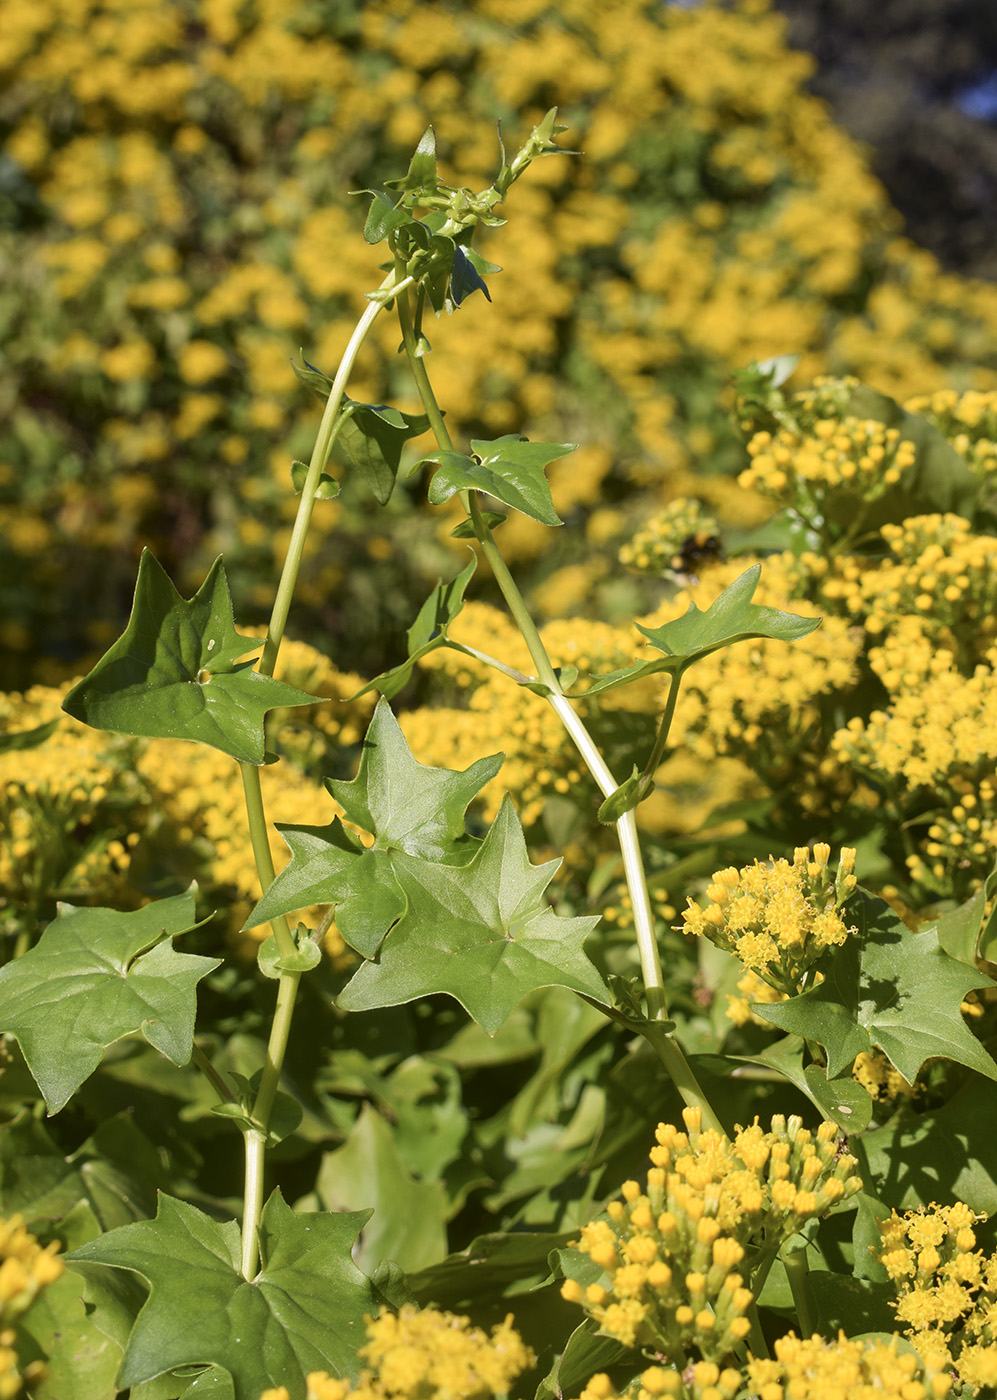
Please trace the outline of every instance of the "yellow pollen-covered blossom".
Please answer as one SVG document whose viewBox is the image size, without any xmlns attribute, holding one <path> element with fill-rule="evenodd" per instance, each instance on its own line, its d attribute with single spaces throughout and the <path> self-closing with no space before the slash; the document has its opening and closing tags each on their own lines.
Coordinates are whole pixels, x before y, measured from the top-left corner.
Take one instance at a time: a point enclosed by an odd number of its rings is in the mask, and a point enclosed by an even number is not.
<svg viewBox="0 0 997 1400">
<path fill-rule="evenodd" d="M 986 1219 L 961 1202 L 945 1207 L 933 1204 L 900 1215 L 895 1211 L 880 1224 L 881 1248 L 875 1253 L 896 1288 L 895 1314 L 919 1353 L 939 1368 L 954 1367 L 963 1379 L 976 1386 L 992 1386 L 997 1376 L 997 1253 L 986 1257 L 976 1247 L 975 1227 Z"/>
<path fill-rule="evenodd" d="M 684 932 L 706 938 L 738 957 L 747 969 L 780 993 L 793 995 L 800 991 L 804 978 L 816 960 L 829 948 L 843 945 L 850 931 L 843 915 L 843 905 L 855 884 L 855 850 L 843 847 L 836 874 L 832 872 L 826 860 L 810 859 L 809 848 L 798 848 L 791 863 L 784 859 L 759 862 L 737 871 L 737 883 L 732 886 L 729 872 L 719 872 L 707 890 L 707 899 L 721 895 L 723 903 L 708 903 L 705 908 L 690 897 L 683 918 Z"/>
<path fill-rule="evenodd" d="M 847 1397 L 851 1400 L 939 1400 L 951 1390 L 952 1378 L 912 1353 L 898 1351 L 898 1337 L 887 1341 L 845 1338 L 843 1332 L 835 1342 L 816 1335 L 806 1340 L 791 1333 L 775 1342 L 773 1359 L 750 1359 L 746 1368 L 749 1392 L 766 1400 L 807 1400 L 811 1397 Z"/>
<path fill-rule="evenodd" d="M 307 1400 L 429 1400 L 486 1400 L 507 1395 L 517 1377 L 534 1364 L 535 1358 L 513 1326 L 511 1315 L 487 1332 L 471 1325 L 468 1318 L 429 1307 L 422 1309 L 406 1304 L 395 1314 L 383 1308 L 376 1318 L 367 1318 L 367 1341 L 358 1354 L 369 1364 L 355 1383 L 335 1378 L 325 1373 L 311 1373 L 307 1378 Z M 263 1392 L 259 1400 L 286 1400 L 285 1386 Z"/>
<path fill-rule="evenodd" d="M 748 1333 L 752 1291 L 743 1284 L 752 1259 L 762 1247 L 775 1248 L 811 1217 L 821 1215 L 861 1188 L 852 1156 L 837 1153 L 833 1125 L 824 1125 L 814 1134 L 797 1118 L 775 1117 L 767 1132 L 757 1122 L 728 1139 L 713 1130 L 702 1131 L 699 1112 L 685 1110 L 685 1132 L 667 1123 L 658 1127 L 645 1189 L 631 1180 L 622 1187 L 623 1200 L 610 1203 L 605 1216 L 584 1226 L 578 1246 L 607 1276 L 593 1291 L 568 1278 L 561 1291 L 566 1300 L 581 1305 L 603 1330 L 631 1347 L 654 1349 L 669 1357 L 697 1355 L 721 1366 Z"/>
</svg>

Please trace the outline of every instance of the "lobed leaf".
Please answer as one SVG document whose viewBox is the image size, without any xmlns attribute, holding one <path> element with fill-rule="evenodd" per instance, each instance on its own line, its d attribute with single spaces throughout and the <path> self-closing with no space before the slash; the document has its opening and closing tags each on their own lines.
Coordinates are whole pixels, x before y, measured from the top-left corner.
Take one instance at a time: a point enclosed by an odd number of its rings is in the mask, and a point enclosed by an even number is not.
<svg viewBox="0 0 997 1400">
<path fill-rule="evenodd" d="M 438 469 L 433 476 L 429 488 L 429 501 L 433 504 L 443 504 L 459 491 L 474 490 L 489 494 L 501 502 L 544 524 L 555 526 L 563 523 L 554 508 L 545 468 L 550 462 L 575 450 L 575 444 L 530 443 L 520 434 L 509 434 L 492 441 L 471 440 L 471 454 L 444 449 L 426 456 L 422 461 L 437 463 Z"/>
<path fill-rule="evenodd" d="M 992 979 L 950 956 L 941 948 L 936 927 L 913 934 L 883 901 L 858 890 L 847 905 L 847 915 L 857 930 L 821 964 L 825 979 L 818 987 L 782 1003 L 752 1006 L 757 1015 L 787 1031 L 822 1045 L 827 1053 L 827 1075 L 833 1079 L 860 1053 L 879 1048 L 910 1083 L 928 1059 L 947 1058 L 997 1080 L 997 1064 L 965 1025 L 959 1006 L 969 990 L 992 985 Z"/>
<path fill-rule="evenodd" d="M 67 713 L 92 727 L 145 737 L 183 739 L 212 746 L 238 760 L 259 766 L 265 762 L 264 715 L 273 708 L 320 703 L 320 698 L 258 673 L 252 660 L 238 661 L 263 643 L 235 631 L 231 595 L 220 557 L 192 599 L 184 600 L 148 548 L 141 557 L 131 614 L 124 632 L 85 678 L 70 690 L 62 705 Z"/>
<path fill-rule="evenodd" d="M 75 908 L 66 904 L 26 955 L 0 968 L 0 1025 L 18 1041 L 26 1061 L 44 1097 L 50 1115 L 59 1111 L 99 1064 L 107 1047 L 125 1036 L 139 1033 L 178 1066 L 187 1063 L 192 1053 L 197 982 L 219 965 L 220 959 L 177 953 L 171 940 L 196 926 L 193 895 L 189 892 L 125 914 L 107 908 Z"/>
<path fill-rule="evenodd" d="M 514 1007 L 528 993 L 541 987 L 564 986 L 609 1006 L 611 998 L 599 974 L 583 952 L 582 944 L 599 917 L 560 918 L 542 897 L 560 862 L 531 866 L 519 820 L 508 794 L 493 825 L 469 864 L 456 868 L 399 854 L 392 866 L 405 900 L 404 913 L 382 944 L 375 959 L 362 964 L 338 999 L 342 1008 L 353 1011 L 396 1005 L 439 992 L 452 995 L 489 1034 L 497 1031 Z"/>
<path fill-rule="evenodd" d="M 678 676 L 697 661 L 724 647 L 755 638 L 792 641 L 810 634 L 820 625 L 821 619 L 803 617 L 751 602 L 760 577 L 761 565 L 755 564 L 728 586 L 704 613 L 693 601 L 683 616 L 654 629 L 636 626 L 654 648 L 664 654 L 659 659 L 646 662 L 638 661 L 615 671 L 592 677 L 583 695 L 592 696 L 653 674 L 665 672 Z"/>
<path fill-rule="evenodd" d="M 281 871 L 249 916 L 247 928 L 312 904 L 336 904 L 337 924 L 344 938 L 367 957 L 372 955 L 386 932 L 406 910 L 406 897 L 398 878 L 398 863 L 405 855 L 418 862 L 460 865 L 470 860 L 481 842 L 465 832 L 465 813 L 470 802 L 501 767 L 501 754 L 480 760 L 461 773 L 420 764 L 414 759 L 386 700 L 380 699 L 366 735 L 357 776 L 352 781 L 326 780 L 326 787 L 342 807 L 346 818 L 374 836 L 373 844 L 366 848 L 336 819 L 326 827 L 277 825 L 293 856 L 288 865 Z"/>
<path fill-rule="evenodd" d="M 236 1221 L 218 1222 L 188 1203 L 160 1194 L 156 1219 L 124 1226 L 77 1248 L 66 1256 L 67 1263 L 131 1271 L 146 1280 L 150 1291 L 128 1339 L 117 1383 L 120 1388 L 138 1385 L 182 1366 L 213 1365 L 230 1373 L 235 1400 L 256 1400 L 267 1387 L 285 1385 L 293 1400 L 305 1400 L 305 1374 L 323 1369 L 337 1376 L 355 1376 L 358 1368 L 357 1348 L 364 1341 L 364 1315 L 376 1312 L 380 1300 L 373 1286 L 352 1261 L 351 1249 L 370 1212 L 343 1214 L 295 1214 L 276 1190 L 264 1207 L 260 1230 L 262 1270 L 249 1282 L 240 1273 L 240 1232 Z"/>
</svg>

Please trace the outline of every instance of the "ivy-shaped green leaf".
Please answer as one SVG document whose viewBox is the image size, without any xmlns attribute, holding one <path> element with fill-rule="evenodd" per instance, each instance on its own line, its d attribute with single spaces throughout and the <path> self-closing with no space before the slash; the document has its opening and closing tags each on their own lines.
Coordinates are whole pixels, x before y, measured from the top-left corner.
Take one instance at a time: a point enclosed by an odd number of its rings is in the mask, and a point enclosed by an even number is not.
<svg viewBox="0 0 997 1400">
<path fill-rule="evenodd" d="M 635 662 L 631 666 L 593 677 L 584 694 L 592 696 L 653 674 L 664 672 L 679 675 L 697 661 L 722 648 L 753 638 L 793 641 L 810 634 L 820 625 L 821 619 L 801 617 L 781 610 L 751 603 L 761 572 L 761 565 L 756 563 L 725 589 L 705 612 L 692 601 L 684 615 L 656 629 L 637 627 L 662 657 L 648 662 Z"/>
<path fill-rule="evenodd" d="M 52 1114 L 58 1112 L 98 1065 L 107 1047 L 127 1035 L 139 1033 L 177 1065 L 187 1064 L 192 1052 L 197 982 L 220 963 L 218 959 L 179 953 L 172 946 L 173 938 L 196 927 L 193 894 L 186 893 L 125 914 L 111 909 L 61 906 L 59 917 L 48 926 L 32 950 L 0 969 L 0 1026 L 16 1038 Z"/>
<path fill-rule="evenodd" d="M 386 699 L 390 699 L 404 687 L 419 661 L 430 652 L 446 644 L 463 652 L 464 648 L 448 640 L 449 627 L 464 607 L 464 594 L 477 565 L 477 556 L 473 554 L 471 560 L 455 578 L 445 583 L 440 579 L 407 632 L 408 654 L 407 660 L 379 675 L 349 698 L 354 699 L 374 689 L 378 690 Z"/>
<path fill-rule="evenodd" d="M 150 551 L 142 553 L 131 616 L 125 630 L 91 672 L 67 694 L 62 708 L 73 717 L 96 728 L 145 737 L 182 739 L 204 743 L 249 764 L 262 765 L 265 760 L 264 715 L 273 708 L 319 703 L 319 698 L 256 672 L 254 660 L 237 660 L 262 646 L 262 641 L 241 636 L 235 629 L 230 591 L 221 559 L 216 560 L 200 589 L 190 600 L 183 599 Z"/>
<path fill-rule="evenodd" d="M 878 1047 L 909 1082 L 913 1082 L 925 1061 L 938 1057 L 950 1059 L 997 1080 L 997 1064 L 967 1028 L 960 1011 L 961 1002 L 969 990 L 993 985 L 990 978 L 949 956 L 939 945 L 937 928 L 912 933 L 882 901 L 859 890 L 846 905 L 846 918 L 857 930 L 821 964 L 825 981 L 808 992 L 779 1004 L 753 1006 L 755 1013 L 784 1030 L 821 1045 L 827 1052 L 827 1075 L 833 1079 L 860 1054 Z"/>
<path fill-rule="evenodd" d="M 145 1279 L 151 1290 L 129 1337 L 117 1381 L 119 1388 L 132 1387 L 179 1367 L 213 1364 L 231 1374 L 235 1400 L 257 1400 L 266 1388 L 286 1385 L 292 1400 L 305 1400 L 305 1374 L 321 1369 L 338 1376 L 354 1376 L 358 1369 L 357 1349 L 364 1341 L 364 1316 L 376 1312 L 381 1299 L 351 1259 L 351 1248 L 370 1212 L 296 1214 L 275 1191 L 263 1211 L 260 1233 L 262 1268 L 251 1282 L 240 1273 L 240 1232 L 236 1221 L 218 1223 L 188 1203 L 161 1194 L 156 1218 L 125 1226 L 83 1245 L 66 1256 L 67 1262 L 131 1271 Z"/>
<path fill-rule="evenodd" d="M 368 849 L 352 837 L 338 818 L 326 827 L 277 825 L 293 856 L 248 917 L 246 928 L 271 920 L 279 914 L 316 904 L 336 904 L 339 931 L 363 956 L 371 956 L 389 928 L 405 911 L 406 898 L 397 876 L 398 861 L 406 855 L 418 863 L 462 865 L 470 860 L 481 843 L 465 832 L 465 813 L 470 802 L 501 767 L 501 754 L 480 760 L 461 773 L 420 764 L 414 759 L 387 701 L 380 699 L 366 735 L 357 777 L 350 781 L 326 779 L 326 787 L 343 809 L 345 817 L 375 837 Z"/>
<path fill-rule="evenodd" d="M 768 1047 L 758 1055 L 742 1057 L 745 1063 L 760 1065 L 775 1070 L 811 1100 L 825 1118 L 835 1121 L 845 1133 L 861 1133 L 867 1128 L 872 1116 L 872 1098 L 868 1091 L 847 1072 L 829 1079 L 824 1068 L 816 1064 L 804 1065 L 803 1044 L 798 1037 L 791 1035 Z"/>
<path fill-rule="evenodd" d="M 429 423 L 428 415 L 405 413 L 390 406 L 366 404 L 344 398 L 342 412 L 347 416 L 336 440 L 336 448 L 361 474 L 380 504 L 386 504 L 392 493 L 398 473 L 404 444 L 410 439 L 427 431 Z"/>
<path fill-rule="evenodd" d="M 521 826 L 509 795 L 471 863 L 457 868 L 398 854 L 392 866 L 406 902 L 404 914 L 383 942 L 375 960 L 365 961 L 341 995 L 339 1004 L 348 1010 L 366 1010 L 408 1002 L 441 991 L 454 997 L 487 1032 L 494 1034 L 524 995 L 544 986 L 565 986 L 609 1006 L 611 998 L 600 976 L 584 953 L 581 945 L 598 921 L 598 917 L 563 918 L 555 915 L 543 895 L 560 862 L 555 860 L 537 868 L 530 864 Z"/>
<path fill-rule="evenodd" d="M 443 449 L 424 458 L 422 462 L 435 462 L 438 467 L 429 486 L 429 501 L 433 504 L 443 504 L 459 491 L 474 490 L 488 494 L 505 504 L 544 524 L 555 526 L 563 523 L 554 508 L 545 468 L 550 462 L 575 450 L 574 444 L 531 443 L 520 434 L 509 434 L 492 441 L 471 440 L 471 454 Z"/>
</svg>

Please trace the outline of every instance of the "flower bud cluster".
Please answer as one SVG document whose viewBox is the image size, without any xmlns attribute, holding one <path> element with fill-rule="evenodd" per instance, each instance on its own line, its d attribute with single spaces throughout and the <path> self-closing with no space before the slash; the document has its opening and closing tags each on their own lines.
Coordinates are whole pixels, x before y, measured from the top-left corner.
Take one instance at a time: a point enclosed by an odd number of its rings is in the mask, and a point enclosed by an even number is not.
<svg viewBox="0 0 997 1400">
<path fill-rule="evenodd" d="M 748 1284 L 752 1262 L 762 1246 L 771 1249 L 862 1187 L 854 1173 L 855 1159 L 836 1153 L 834 1124 L 823 1124 L 815 1134 L 803 1128 L 800 1118 L 775 1116 L 767 1133 L 757 1123 L 737 1131 L 732 1141 L 714 1130 L 702 1131 L 699 1109 L 684 1110 L 685 1132 L 669 1124 L 659 1124 L 644 1191 L 636 1181 L 624 1182 L 621 1199 L 610 1203 L 604 1217 L 584 1226 L 578 1246 L 603 1272 L 603 1280 L 584 1286 L 571 1278 L 562 1287 L 562 1297 L 581 1305 L 605 1332 L 631 1347 L 653 1350 L 683 1366 L 691 1355 L 722 1366 L 751 1329 L 748 1313 L 754 1298 Z"/>
<path fill-rule="evenodd" d="M 899 1215 L 895 1212 L 880 1224 L 881 1246 L 875 1253 L 897 1290 L 895 1313 L 919 1353 L 939 1369 L 955 1367 L 961 1379 L 977 1386 L 997 1387 L 997 1253 L 986 1257 L 976 1247 L 976 1224 L 986 1219 L 959 1201 L 949 1208 L 933 1204 Z"/>
<path fill-rule="evenodd" d="M 817 420 L 808 434 L 781 427 L 775 434 L 764 430 L 753 435 L 747 446 L 752 465 L 738 476 L 739 485 L 773 499 L 781 505 L 806 511 L 808 516 L 818 513 L 827 494 L 844 490 L 863 501 L 872 502 L 898 483 L 917 458 L 915 444 L 902 439 L 899 430 L 873 420 L 864 421 L 849 416 Z"/>
<path fill-rule="evenodd" d="M 904 406 L 908 411 L 924 416 L 946 436 L 977 477 L 984 479 L 997 471 L 997 392 L 972 390 L 961 393 L 947 389 L 909 399 Z"/>
<path fill-rule="evenodd" d="M 843 945 L 850 931 L 842 916 L 842 906 L 856 885 L 854 848 L 842 848 L 836 873 L 830 869 L 830 846 L 820 841 L 811 848 L 797 847 L 792 863 L 781 859 L 737 869 L 732 867 L 716 873 L 707 889 L 705 907 L 690 897 L 683 918 L 684 932 L 705 937 L 734 956 L 778 991 L 792 996 L 799 991 L 805 974 L 828 948 Z"/>
<path fill-rule="evenodd" d="M 743 1387 L 744 1379 L 740 1370 L 732 1367 L 721 1368 L 714 1362 L 698 1362 L 680 1371 L 676 1369 L 654 1366 L 648 1368 L 631 1382 L 622 1392 L 617 1392 L 609 1376 L 604 1373 L 594 1375 L 577 1400 L 734 1400 Z"/>
</svg>

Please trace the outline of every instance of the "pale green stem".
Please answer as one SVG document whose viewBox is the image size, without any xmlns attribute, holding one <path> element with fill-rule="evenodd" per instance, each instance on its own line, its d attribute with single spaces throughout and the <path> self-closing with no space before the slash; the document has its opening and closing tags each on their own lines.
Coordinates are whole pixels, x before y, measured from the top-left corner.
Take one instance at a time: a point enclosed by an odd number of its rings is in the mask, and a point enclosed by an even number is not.
<svg viewBox="0 0 997 1400">
<path fill-rule="evenodd" d="M 275 870 L 269 844 L 268 827 L 263 801 L 259 767 L 246 763 L 239 763 L 242 773 L 245 799 L 254 859 L 262 892 L 265 893 L 275 878 Z M 282 957 L 292 956 L 296 949 L 295 941 L 285 917 L 279 916 L 270 922 Z"/>
<path fill-rule="evenodd" d="M 653 780 L 654 775 L 661 762 L 676 707 L 682 676 L 681 671 L 671 675 L 665 708 L 659 723 L 656 739 L 642 776 L 646 780 Z"/>
<path fill-rule="evenodd" d="M 260 1085 L 252 1112 L 255 1127 L 245 1131 L 245 1158 L 246 1162 L 242 1243 L 242 1274 L 248 1280 L 255 1276 L 259 1260 L 259 1229 L 263 1206 L 264 1178 L 264 1156 L 270 1115 L 278 1087 L 289 1036 L 294 1004 L 300 979 L 300 973 L 282 973 L 278 985 L 277 1003 L 271 1029 Z"/>
<path fill-rule="evenodd" d="M 321 476 L 336 436 L 342 426 L 341 408 L 345 387 L 361 347 L 379 311 L 407 281 L 393 272 L 381 283 L 379 299 L 369 303 L 350 338 L 330 390 L 315 441 L 275 599 L 265 647 L 257 669 L 264 677 L 273 675 L 290 608 Z M 259 1263 L 259 1230 L 263 1207 L 264 1159 L 270 1117 L 286 1050 L 300 974 L 283 972 L 279 978 L 276 1005 L 261 1082 L 252 1111 L 253 1127 L 245 1131 L 245 1178 L 241 1268 L 245 1279 L 254 1277 Z M 242 763 L 243 780 L 254 856 L 262 889 L 265 893 L 275 877 L 258 768 Z M 292 956 L 297 946 L 286 919 L 282 916 L 271 921 L 281 956 Z"/>
<path fill-rule="evenodd" d="M 525 674 L 472 646 L 462 642 L 456 649 L 463 653 L 468 655 L 503 674 L 518 684 L 524 684 L 534 678 Z"/>
<path fill-rule="evenodd" d="M 340 412 L 346 384 L 362 345 L 384 303 L 380 300 L 370 302 L 357 324 L 344 353 L 329 393 L 312 452 L 272 612 L 265 648 L 258 666 L 260 674 L 272 676 L 286 625 L 321 476 L 337 433 L 341 427 Z M 379 292 L 397 291 L 399 279 L 393 271 L 382 283 Z"/>
<path fill-rule="evenodd" d="M 818 1330 L 815 1300 L 810 1280 L 806 1246 L 791 1249 L 787 1243 L 780 1255 L 788 1277 L 800 1325 L 802 1337 L 809 1338 Z"/>
<path fill-rule="evenodd" d="M 563 692 L 536 625 L 482 515 L 475 491 L 461 493 L 482 551 L 529 650 L 539 679 L 549 688 L 545 698 L 552 705 L 604 795 L 608 797 L 619 787 L 581 718 Z M 649 1016 L 652 1023 L 668 1020 L 666 996 L 655 934 L 653 917 L 634 814 L 632 810 L 615 822 L 631 901 Z M 704 1126 L 724 1134 L 724 1130 L 696 1078 L 678 1042 L 658 1025 L 648 1037 L 686 1104 L 702 1110 Z M 416 354 L 415 338 L 407 296 L 399 296 L 396 305 L 409 366 L 440 448 L 452 449 L 453 443 L 445 424 L 422 357 Z"/>
</svg>

